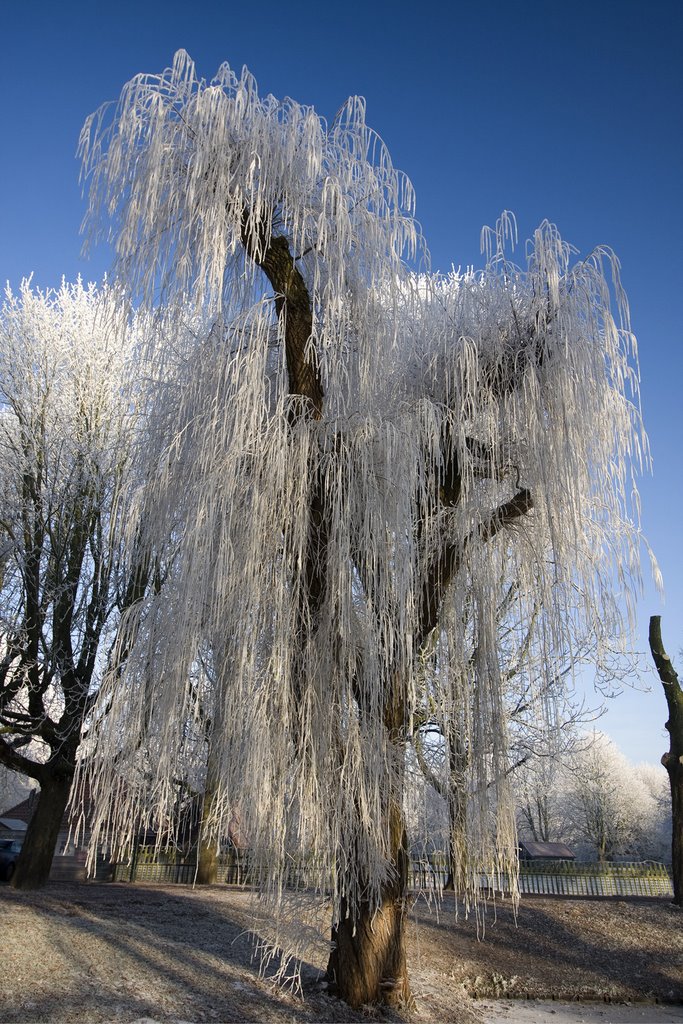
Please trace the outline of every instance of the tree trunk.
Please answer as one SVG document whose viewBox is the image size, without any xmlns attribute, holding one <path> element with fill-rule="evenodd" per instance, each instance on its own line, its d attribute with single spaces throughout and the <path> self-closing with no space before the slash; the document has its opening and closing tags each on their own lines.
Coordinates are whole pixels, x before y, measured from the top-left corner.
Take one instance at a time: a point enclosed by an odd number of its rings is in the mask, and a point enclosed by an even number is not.
<svg viewBox="0 0 683 1024">
<path fill-rule="evenodd" d="M 202 808 L 202 815 L 200 827 L 196 884 L 206 885 L 216 883 L 218 875 L 218 842 L 212 828 L 212 817 L 217 795 L 217 785 L 215 757 L 212 744 L 209 749 L 206 783 Z"/>
<path fill-rule="evenodd" d="M 41 781 L 39 795 L 35 809 L 27 830 L 11 883 L 15 888 L 28 890 L 42 887 L 48 880 L 59 832 L 68 802 L 73 779 L 73 772 L 49 773 L 49 765 L 47 770 Z"/>
<path fill-rule="evenodd" d="M 674 898 L 674 903 L 683 908 L 683 760 L 680 756 L 676 761 L 665 754 L 663 760 L 669 776 L 672 804 L 672 867 Z"/>
<path fill-rule="evenodd" d="M 218 850 L 216 841 L 205 842 L 201 837 L 199 846 L 198 855 L 197 872 L 195 882 L 198 885 L 205 885 L 216 884 L 218 879 Z"/>
<path fill-rule="evenodd" d="M 465 781 L 468 764 L 468 753 L 462 749 L 462 744 L 456 731 L 451 726 L 448 730 L 449 779 L 447 798 L 449 817 L 448 872 L 444 888 L 447 892 L 465 888 L 467 876 L 467 800 L 465 788 Z"/>
<path fill-rule="evenodd" d="M 683 907 L 683 691 L 670 658 L 664 649 L 661 633 L 661 618 L 653 615 L 650 619 L 649 634 L 650 649 L 666 696 L 669 716 L 666 726 L 670 736 L 670 750 L 662 756 L 662 763 L 666 769 L 669 777 L 672 803 L 672 868 L 674 899 L 675 904 Z"/>
<path fill-rule="evenodd" d="M 362 899 L 354 906 L 342 900 L 340 921 L 332 930 L 332 949 L 327 969 L 331 992 L 354 1008 L 381 1003 L 395 1007 L 412 1004 L 407 968 L 405 933 L 405 919 L 409 864 L 406 833 L 401 805 L 393 801 L 390 810 L 391 849 L 395 872 L 383 886 L 380 906 L 375 910 L 368 900 Z"/>
</svg>

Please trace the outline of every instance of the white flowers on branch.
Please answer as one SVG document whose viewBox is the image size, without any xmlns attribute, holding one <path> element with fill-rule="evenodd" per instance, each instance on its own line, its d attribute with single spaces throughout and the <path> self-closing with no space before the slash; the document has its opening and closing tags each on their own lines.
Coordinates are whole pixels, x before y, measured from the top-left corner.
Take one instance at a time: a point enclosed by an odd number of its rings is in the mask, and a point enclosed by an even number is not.
<svg viewBox="0 0 683 1024">
<path fill-rule="evenodd" d="M 125 685 L 104 686 L 100 700 L 108 715 L 92 764 L 100 811 L 94 839 L 113 831 L 129 843 L 141 823 L 172 824 L 176 765 L 185 755 L 189 723 L 209 714 L 220 788 L 215 830 L 224 829 L 235 805 L 265 884 L 280 889 L 288 855 L 315 856 L 334 890 L 338 915 L 344 899 L 378 901 L 396 866 L 389 819 L 403 788 L 405 746 L 424 695 L 421 662 L 438 627 L 448 632 L 433 683 L 441 706 L 459 717 L 481 779 L 476 814 L 470 819 L 479 857 L 509 868 L 515 849 L 513 807 L 506 795 L 506 722 L 494 615 L 502 578 L 519 580 L 517 620 L 533 629 L 532 608 L 543 605 L 534 642 L 551 672 L 571 633 L 566 616 L 593 623 L 602 616 L 615 571 L 629 593 L 637 586 L 639 537 L 631 471 L 647 454 L 638 410 L 635 347 L 613 257 L 601 249 L 581 262 L 547 222 L 534 233 L 523 268 L 511 263 L 505 241 L 515 227 L 507 214 L 488 236 L 489 255 L 483 271 L 445 277 L 411 273 L 404 261 L 427 256 L 413 218 L 413 191 L 365 120 L 364 103 L 351 98 L 331 124 L 290 100 L 262 99 L 246 70 L 238 79 L 225 64 L 208 86 L 182 52 L 162 76 L 139 76 L 126 86 L 117 105 L 98 112 L 85 127 L 81 144 L 90 188 L 89 222 L 95 236 L 103 219 L 113 217 L 119 270 L 147 306 L 164 305 L 153 355 L 162 383 L 153 400 L 145 522 L 147 544 L 167 561 L 167 583 L 147 596 L 124 671 Z M 210 692 L 201 694 L 191 682 L 207 649 L 217 652 Z M 471 622 L 480 654 L 472 674 L 462 622 Z"/>
</svg>

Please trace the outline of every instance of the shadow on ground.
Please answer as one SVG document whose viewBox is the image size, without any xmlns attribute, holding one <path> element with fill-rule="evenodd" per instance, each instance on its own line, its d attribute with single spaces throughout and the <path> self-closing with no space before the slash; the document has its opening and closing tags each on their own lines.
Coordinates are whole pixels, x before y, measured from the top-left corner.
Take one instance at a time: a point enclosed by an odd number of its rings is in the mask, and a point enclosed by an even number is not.
<svg viewBox="0 0 683 1024">
<path fill-rule="evenodd" d="M 0 895 L 0 934 L 9 947 L 2 955 L 5 981 L 0 999 L 0 1019 L 3 1023 L 17 1021 L 127 1021 L 146 1017 L 158 1021 L 312 1021 L 328 1015 L 334 1002 L 336 1020 L 368 1020 L 326 996 L 319 983 L 321 971 L 309 962 L 296 962 L 309 996 L 305 1003 L 292 992 L 259 975 L 259 960 L 254 947 L 264 937 L 258 930 L 258 915 L 242 894 L 231 894 L 224 886 L 199 890 L 173 887 L 55 883 L 36 893 L 23 893 L 4 886 Z M 268 967 L 271 975 L 280 964 L 276 954 Z"/>
<path fill-rule="evenodd" d="M 664 898 L 632 898 L 620 900 L 578 900 L 532 897 L 521 900 L 516 920 L 509 900 L 500 902 L 486 913 L 481 941 L 477 941 L 477 925 L 472 919 L 455 921 L 452 905 L 443 909 L 438 919 L 426 909 L 416 910 L 423 943 L 431 931 L 434 936 L 429 948 L 439 945 L 445 956 L 450 956 L 453 966 L 451 976 L 463 984 L 470 995 L 477 997 L 513 997 L 524 998 L 646 1000 L 675 1003 L 683 1001 L 683 913 Z"/>
</svg>

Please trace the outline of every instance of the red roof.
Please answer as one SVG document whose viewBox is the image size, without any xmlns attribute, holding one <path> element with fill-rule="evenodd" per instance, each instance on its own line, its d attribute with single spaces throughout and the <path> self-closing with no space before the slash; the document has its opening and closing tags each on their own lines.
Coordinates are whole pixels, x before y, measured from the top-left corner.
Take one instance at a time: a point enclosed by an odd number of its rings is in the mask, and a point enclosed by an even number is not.
<svg viewBox="0 0 683 1024">
<path fill-rule="evenodd" d="M 4 812 L 1 817 L 23 821 L 28 825 L 33 815 L 37 802 L 39 794 L 39 789 L 34 789 L 27 798 L 20 803 Z M 60 831 L 67 831 L 70 826 L 70 814 L 68 805 L 60 825 Z M 90 813 L 91 807 L 91 803 L 88 790 L 86 813 Z"/>
</svg>

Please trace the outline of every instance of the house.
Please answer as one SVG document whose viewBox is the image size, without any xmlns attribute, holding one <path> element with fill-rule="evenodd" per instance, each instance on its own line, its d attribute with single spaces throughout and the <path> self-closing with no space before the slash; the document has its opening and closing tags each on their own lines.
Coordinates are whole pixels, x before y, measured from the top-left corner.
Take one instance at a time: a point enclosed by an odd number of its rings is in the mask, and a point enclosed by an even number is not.
<svg viewBox="0 0 683 1024">
<path fill-rule="evenodd" d="M 526 840 L 522 840 L 519 844 L 519 855 L 520 861 L 539 860 L 572 862 L 576 860 L 576 855 L 566 844 L 557 842 L 541 842 Z"/>
</svg>

